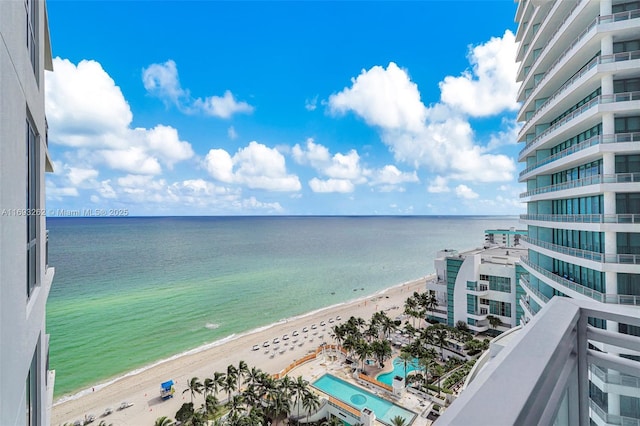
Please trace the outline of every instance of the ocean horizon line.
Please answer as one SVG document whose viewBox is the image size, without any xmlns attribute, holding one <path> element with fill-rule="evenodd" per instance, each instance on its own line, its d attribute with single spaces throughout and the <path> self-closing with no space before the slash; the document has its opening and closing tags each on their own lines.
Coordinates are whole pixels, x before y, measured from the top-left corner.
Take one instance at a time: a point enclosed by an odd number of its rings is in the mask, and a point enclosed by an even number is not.
<svg viewBox="0 0 640 426">
<path fill-rule="evenodd" d="M 91 215 L 63 215 L 59 216 L 55 215 L 51 216 L 47 216 L 47 218 L 58 219 L 75 219 L 79 218 L 96 219 L 119 219 L 152 218 L 254 218 L 347 218 L 440 218 L 519 218 L 519 214 L 509 215 L 495 215 L 493 214 L 485 215 L 404 215 L 400 214 L 396 215 L 373 215 L 369 214 L 365 215 L 323 215 L 321 214 L 317 215 L 312 214 L 308 215 L 125 215 L 112 216 L 108 215 L 99 216 Z M 68 211 L 75 211 L 73 208 Z"/>
</svg>

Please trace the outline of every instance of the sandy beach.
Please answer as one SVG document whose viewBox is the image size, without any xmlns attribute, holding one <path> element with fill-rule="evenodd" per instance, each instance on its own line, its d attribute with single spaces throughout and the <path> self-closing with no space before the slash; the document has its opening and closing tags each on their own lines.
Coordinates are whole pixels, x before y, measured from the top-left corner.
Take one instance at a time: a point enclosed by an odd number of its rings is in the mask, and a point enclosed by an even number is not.
<svg viewBox="0 0 640 426">
<path fill-rule="evenodd" d="M 354 301 L 323 309 L 228 339 L 159 363 L 135 373 L 130 373 L 108 384 L 98 384 L 83 391 L 81 396 L 54 402 L 51 421 L 54 426 L 82 419 L 88 414 L 96 415 L 95 425 L 104 419 L 107 424 L 136 426 L 152 425 L 157 417 L 166 416 L 172 418 L 183 403 L 191 401 L 188 393 L 183 394 L 189 380 L 194 376 L 202 379 L 213 376 L 214 371 L 224 372 L 229 364 L 237 365 L 243 359 L 250 367 L 255 366 L 269 373 L 276 373 L 318 347 L 322 342 L 333 343 L 329 336 L 330 318 L 341 316 L 343 321 L 352 316 L 361 317 L 368 320 L 374 312 L 383 310 L 392 318 L 402 314 L 405 299 L 415 291 L 424 292 L 425 277 L 364 297 L 354 290 Z M 291 336 L 294 329 L 300 333 L 299 340 L 304 341 L 303 345 L 280 346 L 287 351 L 266 354 L 261 344 L 266 341 L 272 342 L 275 337 L 282 339 L 283 334 Z M 172 379 L 176 384 L 175 397 L 164 401 L 159 397 L 160 383 Z M 124 400 L 134 404 L 122 411 L 117 409 Z M 107 407 L 113 408 L 113 413 L 103 419 L 102 414 Z M 311 329 L 311 324 L 317 324 L 318 335 L 314 335 Z M 303 326 L 310 328 L 308 333 L 302 333 Z M 259 345 L 261 350 L 253 351 L 253 345 Z M 321 321 L 327 322 L 325 327 L 320 326 Z M 323 333 L 324 339 L 318 338 Z"/>
</svg>

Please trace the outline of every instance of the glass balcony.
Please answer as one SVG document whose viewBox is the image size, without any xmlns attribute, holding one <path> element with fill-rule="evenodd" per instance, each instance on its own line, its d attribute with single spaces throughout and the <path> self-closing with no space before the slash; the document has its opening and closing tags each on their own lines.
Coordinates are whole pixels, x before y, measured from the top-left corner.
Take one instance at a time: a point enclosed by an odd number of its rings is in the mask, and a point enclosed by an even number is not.
<svg viewBox="0 0 640 426">
<path fill-rule="evenodd" d="M 561 183 L 536 188 L 520 194 L 520 198 L 522 198 L 545 193 L 570 189 L 591 185 L 611 183 L 635 183 L 640 182 L 640 173 L 617 173 L 619 174 L 598 175 L 590 176 L 585 178 L 573 180 Z"/>
<path fill-rule="evenodd" d="M 576 152 L 601 144 L 635 142 L 640 142 L 640 132 L 633 133 L 624 133 L 609 135 L 598 135 L 588 139 L 578 144 L 572 146 L 562 151 L 545 158 L 527 167 L 520 172 L 519 176 L 521 177 L 536 169 L 559 159 L 564 158 Z"/>
<path fill-rule="evenodd" d="M 594 20 L 587 24 L 585 28 L 571 43 L 557 58 L 547 69 L 543 76 L 539 81 L 535 82 L 533 87 L 534 89 L 548 79 L 552 75 L 555 68 L 561 63 L 563 59 L 569 55 L 577 44 L 587 37 L 586 36 L 600 24 L 605 24 L 633 19 L 640 17 L 640 10 L 634 10 L 632 11 L 627 11 L 614 14 L 596 17 Z M 568 20 L 575 9 L 574 7 L 553 34 L 542 53 L 540 57 L 544 56 L 547 50 L 554 44 L 555 38 L 560 33 L 564 23 Z M 581 0 L 576 3 L 576 7 L 583 1 Z"/>
<path fill-rule="evenodd" d="M 521 286 L 525 288 L 531 293 L 538 297 L 542 302 L 546 304 L 550 299 L 532 286 L 527 278 L 523 275 L 520 278 L 520 282 Z"/>
<path fill-rule="evenodd" d="M 602 303 L 640 306 L 640 296 L 633 295 L 611 294 L 602 293 L 577 283 L 567 278 L 561 276 L 532 263 L 526 258 L 522 257 L 520 261 L 525 267 L 527 269 L 532 270 L 558 284 L 568 289 Z"/>
<path fill-rule="evenodd" d="M 640 378 L 633 376 L 624 375 L 616 373 L 616 374 L 609 373 L 595 365 L 591 365 L 590 370 L 591 375 L 596 377 L 604 383 L 617 385 L 635 388 L 640 388 Z"/>
<path fill-rule="evenodd" d="M 600 407 L 589 398 L 589 371 L 617 371 L 627 380 L 634 381 L 640 377 L 640 362 L 619 355 L 637 353 L 640 349 L 640 337 L 622 334 L 593 327 L 588 324 L 589 317 L 604 321 L 614 321 L 640 327 L 640 318 L 637 307 L 606 305 L 593 301 L 554 297 L 503 348 L 487 362 L 458 397 L 442 414 L 434 425 L 468 425 L 472 424 L 519 425 L 531 424 L 548 426 L 561 424 L 570 425 L 608 424 L 629 425 L 640 425 L 640 419 L 620 416 L 614 399 L 610 398 L 608 410 Z M 496 404 L 496 395 L 508 398 L 508 404 Z"/>
<path fill-rule="evenodd" d="M 632 254 L 610 254 L 602 253 L 580 249 L 563 246 L 548 242 L 534 239 L 528 237 L 522 236 L 521 240 L 536 246 L 548 249 L 558 253 L 602 263 L 640 264 L 640 255 Z"/>
<path fill-rule="evenodd" d="M 520 220 L 548 221 L 549 222 L 574 223 L 610 223 L 627 224 L 640 223 L 640 214 L 586 214 L 568 215 L 546 214 L 524 214 L 520 215 Z"/>
<path fill-rule="evenodd" d="M 519 156 L 521 157 L 531 148 L 540 142 L 552 132 L 563 126 L 577 117 L 581 115 L 595 106 L 602 104 L 606 104 L 620 102 L 624 102 L 640 100 L 640 92 L 626 92 L 622 93 L 619 93 L 607 95 L 599 95 L 550 126 L 530 141 L 526 143 L 525 147 L 520 151 Z"/>
</svg>

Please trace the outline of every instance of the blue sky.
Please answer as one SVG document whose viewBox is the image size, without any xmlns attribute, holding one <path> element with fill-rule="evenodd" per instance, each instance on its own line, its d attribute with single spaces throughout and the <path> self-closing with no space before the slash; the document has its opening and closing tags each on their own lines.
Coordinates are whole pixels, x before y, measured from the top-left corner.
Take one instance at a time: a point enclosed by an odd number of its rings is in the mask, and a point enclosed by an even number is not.
<svg viewBox="0 0 640 426">
<path fill-rule="evenodd" d="M 340 2 L 336 1 L 265 2 L 157 1 L 47 1 L 55 71 L 46 75 L 46 104 L 49 127 L 49 146 L 56 173 L 47 175 L 47 205 L 50 213 L 60 209 L 127 209 L 130 215 L 375 215 L 520 214 L 517 153 L 514 17 L 516 3 L 509 1 Z"/>
</svg>

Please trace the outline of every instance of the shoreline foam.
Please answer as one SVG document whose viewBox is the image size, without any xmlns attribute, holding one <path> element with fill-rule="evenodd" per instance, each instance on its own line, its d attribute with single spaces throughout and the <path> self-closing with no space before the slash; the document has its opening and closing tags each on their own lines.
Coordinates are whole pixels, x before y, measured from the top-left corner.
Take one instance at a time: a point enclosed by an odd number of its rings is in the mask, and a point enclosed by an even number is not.
<svg viewBox="0 0 640 426">
<path fill-rule="evenodd" d="M 436 274 L 430 274 L 425 276 L 403 282 L 377 291 L 371 294 L 319 308 L 314 310 L 290 317 L 284 318 L 272 323 L 254 328 L 244 332 L 234 333 L 216 340 L 173 355 L 132 370 L 93 385 L 70 394 L 62 395 L 51 404 L 55 407 L 61 404 L 76 400 L 93 393 L 127 378 L 132 377 L 166 363 L 178 360 L 184 357 L 197 354 L 244 337 L 248 337 L 252 335 L 260 333 L 281 325 L 311 317 L 325 312 L 368 300 L 370 298 L 383 295 L 388 292 L 419 281 L 428 279 Z"/>
<path fill-rule="evenodd" d="M 129 372 L 98 385 L 80 391 L 63 400 L 57 400 L 52 411 L 52 424 L 56 425 L 81 419 L 87 414 L 100 415 L 106 407 L 118 407 L 122 401 L 132 402 L 133 406 L 124 410 L 115 410 L 105 420 L 109 423 L 124 425 L 152 424 L 157 417 L 164 416 L 173 417 L 182 404 L 190 399 L 184 392 L 191 377 L 211 377 L 214 371 L 224 371 L 227 365 L 243 360 L 250 366 L 255 366 L 273 375 L 318 346 L 324 340 L 310 333 L 303 346 L 297 346 L 271 358 L 261 346 L 260 351 L 251 351 L 254 344 L 277 337 L 296 329 L 339 315 L 345 320 L 352 315 L 369 319 L 374 312 L 403 306 L 407 296 L 414 291 L 424 291 L 425 280 L 434 275 L 429 275 L 412 281 L 408 281 L 347 302 L 342 302 L 282 320 L 206 344 Z M 176 384 L 176 393 L 173 399 L 162 401 L 159 397 L 159 384 L 171 378 Z M 195 402 L 199 407 L 202 397 L 198 396 Z M 375 303 L 365 303 L 373 298 Z"/>
</svg>

